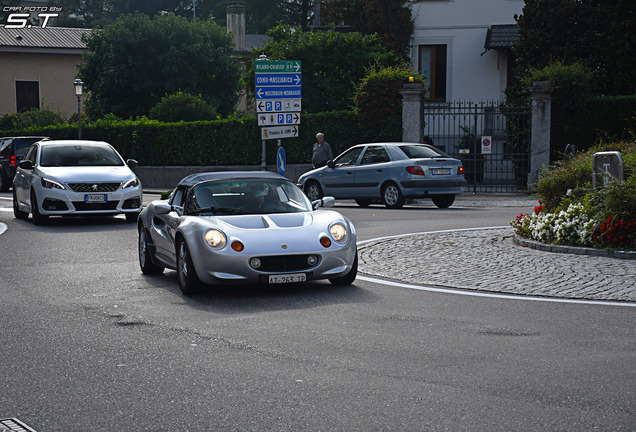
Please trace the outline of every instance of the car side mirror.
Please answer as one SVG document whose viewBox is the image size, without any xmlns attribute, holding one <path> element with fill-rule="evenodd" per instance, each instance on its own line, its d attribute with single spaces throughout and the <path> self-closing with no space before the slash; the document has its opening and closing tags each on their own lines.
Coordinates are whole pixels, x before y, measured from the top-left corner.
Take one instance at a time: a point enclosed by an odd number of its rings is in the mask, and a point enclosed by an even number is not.
<svg viewBox="0 0 636 432">
<path fill-rule="evenodd" d="M 19 162 L 19 167 L 23 169 L 31 170 L 34 168 L 33 163 L 31 160 L 23 160 Z"/>
<path fill-rule="evenodd" d="M 317 210 L 321 207 L 330 208 L 334 207 L 335 203 L 335 198 L 331 197 L 325 197 L 319 200 L 312 201 L 312 209 Z"/>
<path fill-rule="evenodd" d="M 333 160 L 329 160 L 327 163 L 327 166 L 330 168 L 334 168 L 335 166 L 335 162 Z"/>
<path fill-rule="evenodd" d="M 161 215 L 167 214 L 173 211 L 173 206 L 165 203 L 160 203 L 155 205 L 154 210 L 156 214 Z"/>
<path fill-rule="evenodd" d="M 128 159 L 126 162 L 127 164 L 130 168 L 134 168 L 138 166 L 138 162 L 136 160 L 132 159 Z"/>
</svg>

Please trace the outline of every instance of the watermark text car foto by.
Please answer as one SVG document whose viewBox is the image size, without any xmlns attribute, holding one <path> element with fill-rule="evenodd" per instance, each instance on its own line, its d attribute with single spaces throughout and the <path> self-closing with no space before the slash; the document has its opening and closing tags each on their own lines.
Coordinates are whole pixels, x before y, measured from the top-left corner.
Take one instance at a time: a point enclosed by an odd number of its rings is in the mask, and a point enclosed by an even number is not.
<svg viewBox="0 0 636 432">
<path fill-rule="evenodd" d="M 42 28 L 46 28 L 50 18 L 56 18 L 62 10 L 62 7 L 50 6 L 4 6 L 2 10 L 4 12 L 10 12 L 7 18 L 7 22 L 3 27 L 10 29 L 14 29 L 31 28 L 33 25 L 29 23 L 29 19 L 32 17 L 42 18 L 40 26 Z"/>
</svg>

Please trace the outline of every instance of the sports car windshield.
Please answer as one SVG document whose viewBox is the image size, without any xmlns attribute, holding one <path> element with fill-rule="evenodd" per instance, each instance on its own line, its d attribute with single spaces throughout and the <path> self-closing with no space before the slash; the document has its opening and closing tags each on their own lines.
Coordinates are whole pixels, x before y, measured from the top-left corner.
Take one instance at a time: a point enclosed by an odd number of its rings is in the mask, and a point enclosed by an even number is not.
<svg viewBox="0 0 636 432">
<path fill-rule="evenodd" d="M 107 145 L 83 144 L 81 145 L 69 144 L 42 145 L 40 161 L 40 166 L 47 167 L 61 166 L 65 167 L 78 166 L 124 166 L 123 161 L 111 146 Z"/>
<path fill-rule="evenodd" d="M 312 211 L 311 203 L 300 189 L 289 181 L 274 179 L 256 178 L 252 179 L 234 179 L 211 181 L 198 184 L 188 191 L 184 207 L 184 214 L 197 215 L 235 215 L 256 214 L 289 213 Z"/>
</svg>

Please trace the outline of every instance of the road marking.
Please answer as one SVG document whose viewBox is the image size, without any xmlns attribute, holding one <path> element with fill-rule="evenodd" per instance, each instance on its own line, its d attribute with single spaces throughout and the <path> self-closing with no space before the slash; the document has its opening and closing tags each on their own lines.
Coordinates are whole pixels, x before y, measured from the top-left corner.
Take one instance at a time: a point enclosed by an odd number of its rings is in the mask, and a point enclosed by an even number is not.
<svg viewBox="0 0 636 432">
<path fill-rule="evenodd" d="M 0 208 L 0 211 L 13 212 L 13 209 L 11 208 Z"/>
<path fill-rule="evenodd" d="M 12 200 L 12 197 L 0 197 L 0 200 Z"/>
<path fill-rule="evenodd" d="M 468 296 L 494 298 L 498 299 L 532 301 L 556 303 L 562 303 L 609 306 L 636 307 L 636 302 L 620 302 L 612 301 L 590 300 L 538 297 L 533 296 L 490 293 L 477 291 L 468 291 L 459 289 L 447 288 L 439 288 L 389 281 L 373 277 L 358 275 L 356 279 L 379 284 L 409 289 L 424 291 Z M 357 243 L 359 245 L 381 240 L 400 238 L 423 234 L 445 233 L 454 232 L 509 228 L 509 226 L 497 226 L 495 227 L 467 228 L 431 231 L 390 236 L 386 236 L 362 241 Z"/>
<path fill-rule="evenodd" d="M 8 227 L 7 226 L 6 224 L 2 223 L 0 223 L 0 235 L 6 231 Z"/>
</svg>

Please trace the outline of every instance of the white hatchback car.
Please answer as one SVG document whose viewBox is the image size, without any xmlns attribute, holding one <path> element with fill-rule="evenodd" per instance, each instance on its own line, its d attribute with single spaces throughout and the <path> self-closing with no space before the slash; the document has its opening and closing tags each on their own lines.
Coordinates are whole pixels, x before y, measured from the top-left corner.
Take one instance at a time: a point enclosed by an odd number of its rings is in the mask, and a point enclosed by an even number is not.
<svg viewBox="0 0 636 432">
<path fill-rule="evenodd" d="M 125 162 L 118 152 L 109 144 L 105 142 L 74 140 L 53 140 L 34 143 L 27 152 L 24 159 L 19 164 L 13 184 L 13 205 L 15 218 L 26 219 L 31 212 L 34 225 L 46 223 L 49 215 L 63 215 L 125 214 L 127 221 L 136 221 L 143 202 L 141 183 L 131 169 L 137 165 L 137 161 L 130 159 Z"/>
</svg>

